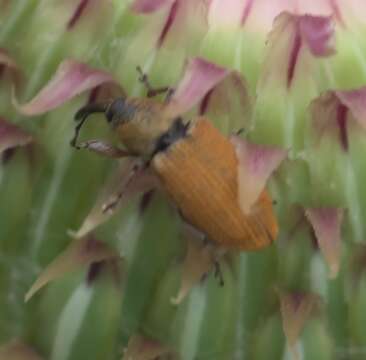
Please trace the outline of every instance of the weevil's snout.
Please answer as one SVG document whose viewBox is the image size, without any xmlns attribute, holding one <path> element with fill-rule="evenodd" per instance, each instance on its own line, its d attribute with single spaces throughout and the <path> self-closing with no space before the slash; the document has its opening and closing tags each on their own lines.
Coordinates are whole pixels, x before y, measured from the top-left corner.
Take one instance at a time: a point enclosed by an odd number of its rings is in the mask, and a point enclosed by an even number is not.
<svg viewBox="0 0 366 360">
<path fill-rule="evenodd" d="M 75 132 L 74 136 L 70 142 L 71 146 L 72 146 L 78 149 L 80 148 L 77 144 L 77 140 L 81 129 L 83 125 L 88 118 L 88 116 L 94 113 L 106 113 L 107 110 L 110 104 L 110 102 L 106 103 L 93 103 L 85 105 L 85 106 L 78 110 L 74 116 L 74 120 L 79 122 L 75 128 Z"/>
<path fill-rule="evenodd" d="M 74 116 L 74 120 L 77 121 L 85 121 L 88 116 L 94 113 L 105 113 L 108 107 L 109 103 L 92 103 L 84 106 L 78 110 Z"/>
<path fill-rule="evenodd" d="M 73 138 L 70 143 L 70 145 L 78 149 L 80 148 L 77 144 L 77 140 L 79 136 L 80 131 L 83 125 L 90 115 L 96 113 L 104 113 L 108 123 L 112 126 L 115 127 L 122 123 L 126 122 L 132 119 L 134 115 L 135 111 L 135 107 L 131 105 L 123 98 L 117 98 L 112 101 L 108 101 L 99 103 L 91 103 L 86 105 L 77 111 L 74 116 L 74 120 L 79 122 L 75 128 L 75 134 Z"/>
<path fill-rule="evenodd" d="M 88 106 L 84 106 L 78 110 L 74 116 L 74 120 L 76 121 L 80 121 L 84 119 L 85 118 L 87 118 L 90 113 L 91 113 L 89 109 L 88 110 Z"/>
</svg>

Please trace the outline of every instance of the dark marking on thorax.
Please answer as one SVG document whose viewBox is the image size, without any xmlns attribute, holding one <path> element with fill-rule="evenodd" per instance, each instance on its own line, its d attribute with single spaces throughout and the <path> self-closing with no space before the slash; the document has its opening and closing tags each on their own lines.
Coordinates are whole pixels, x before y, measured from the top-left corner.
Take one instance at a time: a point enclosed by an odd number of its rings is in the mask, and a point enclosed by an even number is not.
<svg viewBox="0 0 366 360">
<path fill-rule="evenodd" d="M 178 140 L 183 138 L 187 136 L 187 132 L 190 125 L 189 121 L 186 125 L 183 121 L 179 116 L 173 123 L 170 128 L 157 139 L 154 151 L 152 156 L 156 155 L 159 152 L 165 151 L 170 146 Z"/>
</svg>

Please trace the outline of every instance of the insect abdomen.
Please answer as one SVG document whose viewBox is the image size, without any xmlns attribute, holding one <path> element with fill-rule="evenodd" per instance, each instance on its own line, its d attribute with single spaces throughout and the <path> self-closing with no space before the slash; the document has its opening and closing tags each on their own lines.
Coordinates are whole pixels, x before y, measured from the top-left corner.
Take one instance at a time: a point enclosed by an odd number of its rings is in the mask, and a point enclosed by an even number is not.
<svg viewBox="0 0 366 360">
<path fill-rule="evenodd" d="M 276 237 L 278 232 L 276 219 L 272 207 L 272 202 L 266 190 L 261 194 L 250 215 L 244 215 L 239 207 L 238 196 L 237 167 L 238 163 L 233 145 L 208 121 L 201 118 L 190 130 L 187 137 L 174 143 L 165 151 L 156 155 L 152 160 L 152 166 L 160 178 L 166 191 L 180 210 L 185 220 L 206 234 L 209 239 L 225 247 L 231 247 L 243 250 L 257 250 L 270 244 Z"/>
</svg>

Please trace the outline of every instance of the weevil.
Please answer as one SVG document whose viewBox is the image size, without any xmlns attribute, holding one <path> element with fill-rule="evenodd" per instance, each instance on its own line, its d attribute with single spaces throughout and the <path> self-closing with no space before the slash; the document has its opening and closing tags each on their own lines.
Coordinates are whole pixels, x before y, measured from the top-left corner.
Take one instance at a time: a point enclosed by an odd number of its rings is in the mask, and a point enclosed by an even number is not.
<svg viewBox="0 0 366 360">
<path fill-rule="evenodd" d="M 76 128 L 75 135 L 70 144 L 77 148 L 88 148 L 110 157 L 129 156 L 141 157 L 145 166 L 150 168 L 160 180 L 163 188 L 176 206 L 184 220 L 205 235 L 206 239 L 223 248 L 246 251 L 258 250 L 271 244 L 277 235 L 278 229 L 271 198 L 266 189 L 260 195 L 250 214 L 244 214 L 239 206 L 238 195 L 238 162 L 234 147 L 229 138 L 220 133 L 206 117 L 199 117 L 191 121 L 186 121 L 180 116 L 173 117 L 166 110 L 172 92 L 169 88 L 153 89 L 150 84 L 146 75 L 139 69 L 141 81 L 145 84 L 148 90 L 148 98 L 138 98 L 120 97 L 107 102 L 89 104 L 81 108 L 75 115 L 75 119 L 80 121 Z M 116 133 L 125 150 L 117 149 L 100 141 L 87 141 L 77 145 L 78 134 L 82 125 L 91 113 L 103 113 L 112 130 Z M 153 98 L 157 93 L 168 92 L 167 98 L 161 102 Z"/>
</svg>

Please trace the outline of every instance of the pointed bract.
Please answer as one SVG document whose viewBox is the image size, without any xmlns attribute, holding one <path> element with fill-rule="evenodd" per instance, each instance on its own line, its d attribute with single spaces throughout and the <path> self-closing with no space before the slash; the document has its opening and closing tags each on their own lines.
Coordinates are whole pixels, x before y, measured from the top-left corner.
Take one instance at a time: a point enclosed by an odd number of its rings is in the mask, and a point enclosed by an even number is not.
<svg viewBox="0 0 366 360">
<path fill-rule="evenodd" d="M 156 46 L 158 48 L 165 46 L 171 49 L 176 49 L 176 44 L 178 43 L 188 49 L 201 37 L 202 37 L 207 30 L 207 22 L 208 0 L 176 0 L 171 2 L 170 6 L 160 30 Z"/>
<path fill-rule="evenodd" d="M 13 77 L 13 81 L 17 84 L 17 83 L 20 79 L 21 73 L 21 71 L 16 61 L 15 60 L 9 53 L 6 49 L 0 48 L 0 66 L 5 69 L 7 69 L 11 72 Z"/>
<path fill-rule="evenodd" d="M 131 198 L 139 194 L 141 194 L 154 188 L 157 186 L 157 179 L 147 170 L 140 168 L 141 163 L 137 160 L 127 159 L 107 183 L 93 207 L 84 220 L 80 228 L 75 232 L 71 232 L 72 236 L 77 238 L 81 238 L 112 217 L 122 206 L 126 205 Z M 116 201 L 117 201 L 115 205 L 109 206 Z"/>
<path fill-rule="evenodd" d="M 68 248 L 44 269 L 25 296 L 25 301 L 27 301 L 39 290 L 48 283 L 60 277 L 69 272 L 74 271 L 81 267 L 85 267 L 93 263 L 108 259 L 119 258 L 118 253 L 107 245 L 100 241 L 92 237 L 88 237 L 83 239 L 72 241 Z"/>
<path fill-rule="evenodd" d="M 199 107 L 199 116 L 205 115 L 216 125 L 225 132 L 229 129 L 232 131 L 243 129 L 249 129 L 251 125 L 250 121 L 252 120 L 252 107 L 253 101 L 250 95 L 246 81 L 240 73 L 236 71 L 230 71 L 224 79 L 207 92 L 200 102 Z"/>
<path fill-rule="evenodd" d="M 76 7 L 75 10 L 67 23 L 67 29 L 69 30 L 73 28 L 77 23 L 78 21 L 85 11 L 87 7 L 90 2 L 90 0 L 79 0 L 79 2 Z"/>
<path fill-rule="evenodd" d="M 179 70 L 183 61 L 182 55 L 185 56 L 187 49 L 196 48 L 200 38 L 207 30 L 207 13 L 208 9 L 207 0 L 135 0 L 132 5 L 132 11 L 142 14 L 147 14 L 150 16 L 145 18 L 146 22 L 145 25 L 133 40 L 129 46 L 128 55 L 129 60 L 133 59 L 136 67 L 136 62 L 142 60 L 135 55 L 143 53 L 149 57 L 153 54 L 156 62 L 159 63 L 159 58 L 164 60 L 168 59 L 169 66 L 174 62 L 174 68 Z M 176 57 L 177 45 L 179 42 L 179 50 Z M 168 50 L 169 54 L 167 58 L 164 50 Z"/>
<path fill-rule="evenodd" d="M 171 6 L 168 12 L 168 14 L 159 35 L 157 43 L 157 47 L 160 48 L 163 44 L 168 34 L 171 30 L 174 24 L 176 24 L 177 17 L 179 16 L 179 12 L 178 11 L 181 6 L 181 1 L 177 0 L 173 2 L 172 2 Z"/>
<path fill-rule="evenodd" d="M 296 15 L 286 12 L 282 12 L 274 21 L 273 29 L 268 38 L 267 53 L 258 86 L 258 90 L 264 87 L 269 82 L 290 88 L 290 87 L 296 75 L 296 71 L 303 45 L 307 48 L 314 57 L 325 57 L 334 54 L 334 29 L 331 17 L 306 15 Z"/>
<path fill-rule="evenodd" d="M 18 66 L 16 62 L 10 55 L 6 49 L 0 48 L 0 64 L 5 66 L 13 70 L 18 70 Z"/>
<path fill-rule="evenodd" d="M 42 114 L 56 108 L 69 100 L 85 91 L 90 90 L 105 83 L 117 83 L 112 74 L 105 71 L 96 69 L 77 61 L 69 59 L 61 63 L 52 79 L 45 85 L 35 97 L 26 104 L 20 105 L 15 98 L 13 100 L 18 111 L 23 114 L 29 116 Z"/>
<path fill-rule="evenodd" d="M 366 270 L 366 245 L 364 244 L 358 244 L 353 248 L 352 253 L 350 259 L 350 266 L 352 278 L 354 285 L 361 286 L 360 281 L 362 281 L 364 275 Z"/>
<path fill-rule="evenodd" d="M 4 119 L 0 117 L 0 155 L 3 151 L 19 146 L 23 146 L 29 144 L 32 140 L 32 136 L 17 126 L 8 122 Z"/>
<path fill-rule="evenodd" d="M 347 151 L 349 146 L 349 140 L 348 123 L 350 120 L 355 121 L 366 131 L 366 87 L 361 87 L 361 88 L 349 90 L 334 90 L 328 91 L 322 94 L 311 103 L 312 123 L 312 127 L 317 140 L 320 141 L 323 136 L 333 136 L 340 144 L 341 148 L 345 151 Z"/>
<path fill-rule="evenodd" d="M 113 283 L 116 287 L 116 289 L 120 290 L 120 286 L 124 278 L 122 259 L 116 256 L 116 257 L 104 259 L 100 261 L 94 262 L 89 265 L 89 267 L 86 278 L 86 282 L 90 287 L 96 281 L 103 275 L 107 275 L 111 279 L 113 280 Z"/>
<path fill-rule="evenodd" d="M 361 87 L 361 88 L 349 90 L 340 90 L 334 91 L 334 93 L 342 104 L 351 112 L 355 120 L 366 130 L 366 87 Z"/>
<path fill-rule="evenodd" d="M 42 357 L 36 353 L 37 352 L 20 340 L 14 340 L 4 345 L 0 345 L 0 360 L 42 360 Z"/>
<path fill-rule="evenodd" d="M 335 48 L 334 25 L 332 17 L 307 15 L 303 15 L 298 17 L 298 25 L 300 34 L 302 39 L 308 48 L 315 57 L 325 57 L 335 54 Z"/>
<path fill-rule="evenodd" d="M 231 140 L 234 146 L 238 160 L 238 190 L 239 204 L 242 211 L 246 214 L 250 213 L 252 205 L 256 202 L 259 196 L 264 189 L 267 181 L 272 173 L 287 156 L 287 151 L 276 147 L 253 144 L 237 136 L 232 136 Z"/>
<path fill-rule="evenodd" d="M 348 128 L 347 123 L 349 118 L 348 115 L 348 109 L 340 100 L 334 91 L 329 91 L 322 94 L 311 103 L 310 107 L 312 118 L 312 128 L 315 136 L 316 142 L 320 142 L 323 137 L 331 136 L 338 141 L 341 147 L 344 151 L 348 151 Z"/>
<path fill-rule="evenodd" d="M 171 5 L 175 0 L 135 0 L 132 5 L 131 8 L 134 12 L 138 13 L 147 14 L 152 13 L 159 10 L 164 7 L 167 6 Z"/>
<path fill-rule="evenodd" d="M 296 354 L 295 345 L 310 315 L 316 310 L 320 303 L 320 299 L 318 295 L 310 293 L 289 293 L 279 292 L 280 306 L 283 328 L 286 338 L 291 349 Z"/>
<path fill-rule="evenodd" d="M 209 17 L 209 21 L 211 26 L 220 26 L 230 28 L 235 28 L 240 24 L 245 12 L 246 5 L 246 1 L 238 0 L 228 0 L 224 2 L 219 0 L 213 0 L 210 2 Z"/>
<path fill-rule="evenodd" d="M 166 111 L 173 116 L 177 116 L 186 112 L 198 104 L 203 97 L 229 74 L 229 70 L 200 58 L 194 58 L 188 62 L 184 73 L 182 79 L 179 83 L 167 107 Z"/>
<path fill-rule="evenodd" d="M 175 306 L 181 303 L 189 293 L 191 289 L 199 283 L 203 278 L 214 266 L 214 259 L 212 251 L 209 246 L 203 244 L 202 239 L 202 234 L 189 225 L 184 225 L 183 235 L 187 244 L 187 251 L 182 267 L 181 285 L 176 296 L 170 300 Z"/>
<path fill-rule="evenodd" d="M 167 346 L 162 345 L 159 341 L 148 338 L 144 336 L 136 334 L 130 338 L 122 360 L 153 360 L 159 358 L 164 355 L 166 355 L 172 352 Z"/>
<path fill-rule="evenodd" d="M 245 29 L 254 30 L 259 33 L 267 33 L 271 28 L 273 24 L 273 20 L 281 13 L 286 12 L 302 15 L 303 14 L 310 14 L 314 16 L 328 16 L 333 15 L 337 20 L 342 18 L 342 9 L 338 0 L 309 0 L 305 1 L 281 0 L 266 1 L 248 0 L 227 0 L 224 2 L 220 0 L 211 0 L 210 4 L 209 21 L 211 26 L 221 26 L 227 29 L 234 28 L 238 26 L 245 26 Z M 352 1 L 360 6 L 359 12 L 364 10 L 364 7 L 359 0 L 351 0 L 347 2 L 346 7 Z"/>
<path fill-rule="evenodd" d="M 312 208 L 306 209 L 305 213 L 313 228 L 320 248 L 330 268 L 329 277 L 334 279 L 337 275 L 339 270 L 341 252 L 341 226 L 343 218 L 343 209 L 335 208 Z"/>
</svg>

